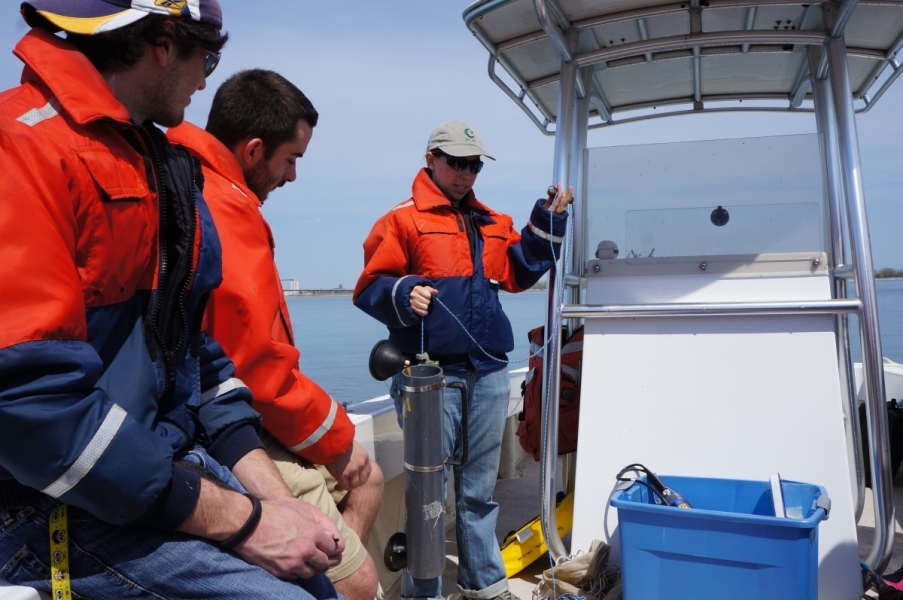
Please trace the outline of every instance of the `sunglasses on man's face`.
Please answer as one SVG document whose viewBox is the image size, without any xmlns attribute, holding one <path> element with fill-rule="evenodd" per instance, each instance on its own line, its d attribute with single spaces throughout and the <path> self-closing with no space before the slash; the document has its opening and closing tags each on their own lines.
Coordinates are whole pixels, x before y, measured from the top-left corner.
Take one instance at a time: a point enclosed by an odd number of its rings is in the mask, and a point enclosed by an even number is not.
<svg viewBox="0 0 903 600">
<path fill-rule="evenodd" d="M 483 161 L 479 159 L 471 161 L 465 158 L 446 155 L 446 161 L 449 167 L 456 171 L 462 171 L 466 168 L 469 168 L 471 174 L 477 174 L 480 172 L 484 165 Z"/>
<path fill-rule="evenodd" d="M 209 77 L 213 72 L 216 68 L 221 58 L 221 52 L 215 52 L 207 51 L 205 61 L 205 77 Z"/>
</svg>

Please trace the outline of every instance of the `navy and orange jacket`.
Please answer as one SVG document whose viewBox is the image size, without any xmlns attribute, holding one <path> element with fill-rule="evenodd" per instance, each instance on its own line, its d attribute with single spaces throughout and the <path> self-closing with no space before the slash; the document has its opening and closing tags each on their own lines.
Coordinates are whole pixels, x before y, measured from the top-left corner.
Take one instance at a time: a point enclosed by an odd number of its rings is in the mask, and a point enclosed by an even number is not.
<svg viewBox="0 0 903 600">
<path fill-rule="evenodd" d="M 355 429 L 344 408 L 336 402 L 319 386 L 300 371 L 298 350 L 294 344 L 291 323 L 274 257 L 274 240 L 269 226 L 261 212 L 261 204 L 254 193 L 248 189 L 239 163 L 230 150 L 208 132 L 188 123 L 168 131 L 169 140 L 185 146 L 201 160 L 205 183 L 204 193 L 221 239 L 223 258 L 223 283 L 212 294 L 206 313 L 206 330 L 221 343 L 235 364 L 237 375 L 252 391 L 254 398 L 253 406 L 262 415 L 264 427 L 285 447 L 315 464 L 329 464 L 349 448 L 353 441 Z"/>
<path fill-rule="evenodd" d="M 388 326 L 390 339 L 401 352 L 411 356 L 424 350 L 446 369 L 486 372 L 499 369 L 514 345 L 511 326 L 499 300 L 498 291 L 518 292 L 532 287 L 552 265 L 559 252 L 566 229 L 566 214 L 553 215 L 543 207 L 544 200 L 536 200 L 529 222 L 520 233 L 514 229 L 511 217 L 488 208 L 477 200 L 471 190 L 461 203 L 462 208 L 455 207 L 434 184 L 427 169 L 422 169 L 413 182 L 411 198 L 401 203 L 377 221 L 364 243 L 365 267 L 357 282 L 353 297 L 355 305 Z M 433 286 L 438 292 L 423 323 L 423 339 L 421 343 L 421 318 L 410 309 L 410 293 L 415 285 Z"/>
<path fill-rule="evenodd" d="M 138 522 L 162 528 L 175 528 L 194 510 L 199 492 L 199 476 L 176 463 L 185 451 L 201 441 L 219 462 L 230 467 L 253 448 L 262 447 L 256 431 L 260 419 L 250 406 L 250 392 L 235 378 L 233 366 L 217 344 L 198 329 L 206 296 L 221 278 L 219 241 L 200 193 L 196 161 L 183 149 L 170 148 L 163 133 L 149 124 L 138 127 L 88 60 L 62 39 L 37 29 L 25 35 L 14 52 L 26 64 L 19 87 L 0 93 L 0 433 L 0 506 L 42 492 L 114 524 Z"/>
</svg>

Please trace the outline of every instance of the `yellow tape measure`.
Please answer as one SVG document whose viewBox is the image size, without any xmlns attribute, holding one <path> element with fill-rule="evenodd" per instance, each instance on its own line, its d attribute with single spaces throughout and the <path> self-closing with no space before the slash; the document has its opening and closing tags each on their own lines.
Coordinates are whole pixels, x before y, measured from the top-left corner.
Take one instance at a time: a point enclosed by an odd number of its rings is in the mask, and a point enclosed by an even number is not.
<svg viewBox="0 0 903 600">
<path fill-rule="evenodd" d="M 52 596 L 53 600 L 71 600 L 72 596 L 71 591 L 69 565 L 68 524 L 67 505 L 62 504 L 51 511 L 49 521 Z"/>
</svg>

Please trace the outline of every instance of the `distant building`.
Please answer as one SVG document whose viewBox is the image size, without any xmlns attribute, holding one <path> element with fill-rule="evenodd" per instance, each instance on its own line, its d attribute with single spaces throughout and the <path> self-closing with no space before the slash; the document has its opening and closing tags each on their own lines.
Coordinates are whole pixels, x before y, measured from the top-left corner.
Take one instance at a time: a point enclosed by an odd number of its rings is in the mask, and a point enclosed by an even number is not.
<svg viewBox="0 0 903 600">
<path fill-rule="evenodd" d="M 281 282 L 285 296 L 340 296 L 351 295 L 354 290 L 344 288 L 343 284 L 339 284 L 337 288 L 327 289 L 302 289 L 298 280 L 294 279 L 282 279 Z"/>
</svg>

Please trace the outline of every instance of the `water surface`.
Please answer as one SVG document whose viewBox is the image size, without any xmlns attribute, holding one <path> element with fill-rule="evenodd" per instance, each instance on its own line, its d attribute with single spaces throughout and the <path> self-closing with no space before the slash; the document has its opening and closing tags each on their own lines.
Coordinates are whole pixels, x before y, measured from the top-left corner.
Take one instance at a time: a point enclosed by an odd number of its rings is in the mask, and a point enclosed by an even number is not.
<svg viewBox="0 0 903 600">
<path fill-rule="evenodd" d="M 388 393 L 387 383 L 375 381 L 369 374 L 368 365 L 369 354 L 376 342 L 387 337 L 385 327 L 352 305 L 351 296 L 309 296 L 287 298 L 301 356 L 301 370 L 315 380 L 339 401 L 353 403 Z M 525 366 L 528 350 L 527 331 L 545 322 L 547 292 L 531 291 L 518 294 L 502 294 L 502 302 L 515 331 L 515 349 L 509 357 L 513 368 Z M 877 292 L 883 356 L 903 364 L 903 279 L 877 281 Z M 856 319 L 852 318 L 851 338 L 854 344 L 853 355 L 855 360 L 859 360 L 858 333 Z"/>
</svg>

